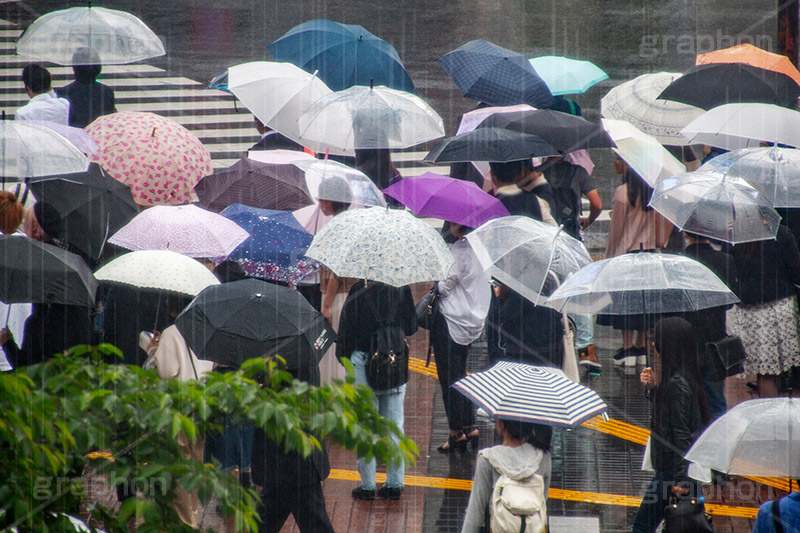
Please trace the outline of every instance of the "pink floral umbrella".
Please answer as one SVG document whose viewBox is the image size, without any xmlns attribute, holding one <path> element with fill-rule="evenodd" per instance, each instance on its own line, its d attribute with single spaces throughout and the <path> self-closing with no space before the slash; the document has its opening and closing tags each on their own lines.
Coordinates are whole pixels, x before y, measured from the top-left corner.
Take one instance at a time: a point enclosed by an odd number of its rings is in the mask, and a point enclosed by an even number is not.
<svg viewBox="0 0 800 533">
<path fill-rule="evenodd" d="M 173 120 L 152 113 L 138 112 L 121 112 L 100 117 L 85 129 L 101 147 L 91 157 L 92 161 L 99 163 L 107 173 L 130 187 L 136 204 L 147 206 L 162 204 L 173 205 L 185 204 L 197 200 L 192 190 L 201 178 L 212 173 L 210 153 L 191 132 Z"/>
</svg>

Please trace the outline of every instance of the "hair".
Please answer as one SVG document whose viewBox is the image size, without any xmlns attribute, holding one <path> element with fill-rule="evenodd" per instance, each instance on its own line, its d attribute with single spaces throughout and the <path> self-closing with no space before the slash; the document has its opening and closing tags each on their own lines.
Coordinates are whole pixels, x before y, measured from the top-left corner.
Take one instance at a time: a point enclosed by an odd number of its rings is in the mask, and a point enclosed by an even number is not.
<svg viewBox="0 0 800 533">
<path fill-rule="evenodd" d="M 25 87 L 29 89 L 36 94 L 40 94 L 48 92 L 51 88 L 51 76 L 48 70 L 37 64 L 32 63 L 25 66 L 22 72 L 22 79 Z"/>
<path fill-rule="evenodd" d="M 653 193 L 653 188 L 637 173 L 632 169 L 629 166 L 623 176 L 623 181 L 627 186 L 628 203 L 633 207 L 638 207 L 647 212 L 653 208 L 648 205 Z"/>
<path fill-rule="evenodd" d="M 510 420 L 502 419 L 503 426 L 510 437 L 527 442 L 536 447 L 546 452 L 550 449 L 549 442 L 553 432 L 546 426 L 538 424 L 516 420 Z"/>
<path fill-rule="evenodd" d="M 233 282 L 242 280 L 246 278 L 246 273 L 240 264 L 231 260 L 227 260 L 218 264 L 213 271 L 214 274 L 221 283 Z"/>
<path fill-rule="evenodd" d="M 101 65 L 73 65 L 73 71 L 76 81 L 83 83 L 93 83 L 102 71 Z"/>
<path fill-rule="evenodd" d="M 0 190 L 0 232 L 7 235 L 15 232 L 19 227 L 22 222 L 25 215 L 25 208 L 18 200 L 15 194 L 9 191 Z"/>
<path fill-rule="evenodd" d="M 491 171 L 498 182 L 506 184 L 514 183 L 521 175 L 531 168 L 530 159 L 526 159 L 522 160 L 519 160 L 507 162 L 491 162 L 489 163 Z"/>
<path fill-rule="evenodd" d="M 62 238 L 63 228 L 63 221 L 57 210 L 51 204 L 37 200 L 33 207 L 33 212 L 38 223 L 46 234 L 53 238 L 58 239 Z"/>
<path fill-rule="evenodd" d="M 169 293 L 165 299 L 165 305 L 170 321 L 172 320 L 171 314 L 180 314 L 189 304 L 193 300 L 189 297 L 181 294 Z"/>
<path fill-rule="evenodd" d="M 388 186 L 390 181 L 395 177 L 396 169 L 392 163 L 390 149 L 355 149 L 355 165 L 357 169 L 365 173 L 375 184 L 378 188 L 382 190 Z"/>
</svg>

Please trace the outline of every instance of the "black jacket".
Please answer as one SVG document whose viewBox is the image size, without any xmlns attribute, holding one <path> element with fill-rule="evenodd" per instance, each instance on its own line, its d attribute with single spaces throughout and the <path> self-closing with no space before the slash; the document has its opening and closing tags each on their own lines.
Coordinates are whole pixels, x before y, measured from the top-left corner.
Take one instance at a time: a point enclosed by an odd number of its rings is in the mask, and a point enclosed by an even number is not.
<svg viewBox="0 0 800 533">
<path fill-rule="evenodd" d="M 795 285 L 800 284 L 800 252 L 795 238 L 786 226 L 780 224 L 776 239 L 738 245 L 733 248 L 733 254 L 739 277 L 739 290 L 737 294 L 744 305 L 751 305 L 771 302 L 795 295 Z"/>
<path fill-rule="evenodd" d="M 505 299 L 498 299 L 498 329 L 497 333 L 499 345 L 502 352 L 499 356 L 501 360 L 520 362 L 531 364 L 561 368 L 563 359 L 563 322 L 561 313 L 547 307 L 536 305 L 509 288 L 508 294 Z"/>
<path fill-rule="evenodd" d="M 527 216 L 540 221 L 542 220 L 541 208 L 540 207 L 538 197 L 535 193 L 520 189 L 516 194 L 507 194 L 500 192 L 495 192 L 495 196 L 508 210 L 510 215 Z"/>
<path fill-rule="evenodd" d="M 114 91 L 109 87 L 98 82 L 86 83 L 76 81 L 62 88 L 56 90 L 57 95 L 70 101 L 69 125 L 73 127 L 84 128 L 100 116 L 116 112 Z"/>
</svg>

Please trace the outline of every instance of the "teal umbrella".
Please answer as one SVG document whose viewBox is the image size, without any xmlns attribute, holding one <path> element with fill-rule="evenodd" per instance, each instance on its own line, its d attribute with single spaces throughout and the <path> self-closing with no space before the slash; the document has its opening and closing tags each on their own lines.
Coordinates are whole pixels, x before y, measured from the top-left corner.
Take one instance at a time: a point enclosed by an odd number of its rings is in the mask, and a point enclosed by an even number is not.
<svg viewBox="0 0 800 533">
<path fill-rule="evenodd" d="M 559 56 L 542 56 L 530 59 L 530 63 L 536 72 L 544 81 L 553 95 L 578 94 L 583 93 L 596 83 L 610 76 L 592 62 L 572 59 Z"/>
</svg>

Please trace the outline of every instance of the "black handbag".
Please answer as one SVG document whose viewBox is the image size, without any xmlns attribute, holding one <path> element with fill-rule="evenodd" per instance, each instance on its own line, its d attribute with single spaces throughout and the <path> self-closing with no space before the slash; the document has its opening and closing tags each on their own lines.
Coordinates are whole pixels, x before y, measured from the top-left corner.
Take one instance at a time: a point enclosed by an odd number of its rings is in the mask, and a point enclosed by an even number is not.
<svg viewBox="0 0 800 533">
<path fill-rule="evenodd" d="M 366 363 L 366 377 L 371 388 L 378 391 L 398 387 L 406 383 L 409 378 L 409 348 L 403 330 L 396 326 L 380 327 L 373 335 L 373 350 Z"/>
<path fill-rule="evenodd" d="M 435 285 L 417 304 L 415 308 L 416 312 L 418 327 L 429 330 L 432 328 L 434 318 L 438 311 L 440 298 L 437 287 Z"/>
<path fill-rule="evenodd" d="M 727 336 L 722 339 L 714 342 L 710 342 L 706 344 L 706 354 L 710 362 L 709 367 L 712 379 L 716 381 L 720 381 L 743 372 L 744 370 L 743 364 L 747 356 L 745 349 L 741 340 L 738 336 Z"/>
<path fill-rule="evenodd" d="M 696 498 L 676 498 L 672 497 L 670 504 L 665 507 L 664 512 L 664 533 L 713 533 L 713 529 L 710 515 L 706 513 L 703 501 Z"/>
</svg>

